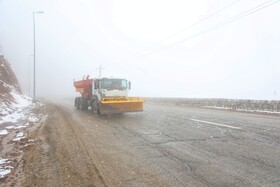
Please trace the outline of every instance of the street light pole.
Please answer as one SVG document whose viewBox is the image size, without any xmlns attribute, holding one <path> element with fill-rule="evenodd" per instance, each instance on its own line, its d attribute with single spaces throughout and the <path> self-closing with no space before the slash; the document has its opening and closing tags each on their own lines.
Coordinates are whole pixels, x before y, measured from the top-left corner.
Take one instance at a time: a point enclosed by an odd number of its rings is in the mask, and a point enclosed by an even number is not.
<svg viewBox="0 0 280 187">
<path fill-rule="evenodd" d="M 28 93 L 31 98 L 31 82 L 30 84 L 31 80 L 31 67 L 32 69 L 31 62 L 30 58 L 31 59 L 30 57 L 33 57 L 33 55 L 29 55 L 28 60 L 28 71 L 29 69 L 28 74 L 28 89 L 29 89 Z"/>
<path fill-rule="evenodd" d="M 33 34 L 34 50 L 34 55 L 33 53 L 34 61 L 34 73 L 33 77 L 34 75 L 33 86 L 33 98 L 35 101 L 36 97 L 36 39 L 35 35 L 36 37 L 35 20 L 35 14 L 40 13 L 45 13 L 41 11 L 33 11 Z"/>
</svg>

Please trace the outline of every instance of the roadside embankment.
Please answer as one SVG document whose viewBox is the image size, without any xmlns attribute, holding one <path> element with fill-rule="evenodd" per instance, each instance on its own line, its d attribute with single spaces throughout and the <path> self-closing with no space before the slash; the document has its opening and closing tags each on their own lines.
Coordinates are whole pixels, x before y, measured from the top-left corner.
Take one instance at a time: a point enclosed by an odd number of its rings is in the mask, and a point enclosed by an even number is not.
<svg viewBox="0 0 280 187">
<path fill-rule="evenodd" d="M 0 182 L 0 186 L 21 186 L 23 163 L 23 156 L 25 151 L 35 144 L 34 140 L 29 138 L 30 133 L 36 129 L 42 122 L 45 117 L 44 112 L 44 105 L 36 101 L 36 102 L 30 97 L 22 94 L 18 81 L 13 71 L 4 56 L 0 54 Z"/>
</svg>

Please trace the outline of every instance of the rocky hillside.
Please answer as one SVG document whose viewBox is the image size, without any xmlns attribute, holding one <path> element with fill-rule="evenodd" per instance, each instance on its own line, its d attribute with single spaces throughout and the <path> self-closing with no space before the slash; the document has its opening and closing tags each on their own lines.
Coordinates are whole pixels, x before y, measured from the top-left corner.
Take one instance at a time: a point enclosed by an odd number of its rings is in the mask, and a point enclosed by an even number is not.
<svg viewBox="0 0 280 187">
<path fill-rule="evenodd" d="M 0 58 L 0 91 L 1 89 L 0 96 L 0 125 L 3 124 L 11 123 L 12 122 L 16 122 L 20 117 L 21 119 L 24 115 L 22 113 L 25 108 L 31 107 L 32 103 L 32 99 L 29 97 L 22 94 L 20 88 L 18 81 L 8 62 L 5 59 L 3 55 L 1 55 Z"/>
<path fill-rule="evenodd" d="M 0 96 L 0 101 L 1 103 L 5 103 L 7 105 L 11 104 L 14 100 L 13 96 L 10 94 L 15 91 L 21 94 L 21 92 L 19 84 L 17 79 L 9 64 L 5 59 L 3 55 L 0 54 L 0 91 L 1 89 Z"/>
<path fill-rule="evenodd" d="M 13 71 L 4 56 L 0 54 L 0 186 L 4 185 L 5 186 L 18 186 L 15 184 L 20 184 L 21 174 L 20 175 L 23 162 L 22 158 L 24 153 L 24 149 L 31 145 L 34 141 L 29 139 L 28 137 L 31 131 L 35 130 L 43 116 L 42 104 L 35 102 L 28 96 L 22 94 L 20 88 L 18 81 Z"/>
</svg>

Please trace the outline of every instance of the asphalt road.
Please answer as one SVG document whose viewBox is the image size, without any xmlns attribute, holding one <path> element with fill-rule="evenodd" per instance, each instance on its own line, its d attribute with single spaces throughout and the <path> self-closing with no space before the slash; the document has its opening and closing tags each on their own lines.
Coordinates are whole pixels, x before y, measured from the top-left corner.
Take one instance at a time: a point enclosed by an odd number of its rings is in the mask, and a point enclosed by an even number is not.
<svg viewBox="0 0 280 187">
<path fill-rule="evenodd" d="M 66 159 L 71 161 L 71 167 L 76 167 L 76 171 L 85 171 L 84 174 L 77 175 L 80 181 L 89 181 L 83 185 L 112 186 L 280 186 L 280 117 L 215 110 L 183 107 L 177 106 L 145 103 L 144 112 L 140 113 L 131 113 L 120 115 L 99 116 L 90 112 L 76 111 L 73 106 L 73 101 L 66 100 L 57 105 L 50 104 L 53 120 L 52 124 L 47 124 L 56 134 L 56 144 L 62 143 L 59 149 L 52 149 L 57 152 L 65 148 Z M 98 174 L 99 184 L 91 179 L 92 171 L 87 171 L 86 167 Z M 66 184 L 67 177 L 56 179 L 61 181 L 55 184 Z M 65 116 L 59 120 L 54 119 L 62 116 Z"/>
</svg>

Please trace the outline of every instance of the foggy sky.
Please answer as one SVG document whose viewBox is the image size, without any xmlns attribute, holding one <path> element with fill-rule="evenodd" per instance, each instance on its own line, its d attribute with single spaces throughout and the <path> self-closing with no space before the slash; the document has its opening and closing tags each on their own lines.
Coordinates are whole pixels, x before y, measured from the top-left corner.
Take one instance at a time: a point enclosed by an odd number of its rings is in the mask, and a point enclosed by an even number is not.
<svg viewBox="0 0 280 187">
<path fill-rule="evenodd" d="M 47 97 L 75 96 L 73 79 L 79 79 L 87 73 L 93 77 L 98 77 L 98 66 L 103 65 L 102 75 L 126 78 L 132 81 L 132 88 L 131 95 L 140 96 L 167 97 L 263 99 L 280 99 L 280 2 L 234 22 L 191 39 L 187 38 L 267 1 L 263 0 L 248 0 L 244 1 L 228 0 L 189 1 L 183 0 L 143 0 L 139 1 L 127 0 L 110 0 L 106 1 L 92 0 L 0 0 L 0 53 L 4 54 L 14 70 L 25 93 L 32 93 L 33 57 L 33 34 L 32 11 L 44 11 L 44 14 L 36 14 L 36 35 L 37 95 Z M 178 32 L 228 5 L 232 5 L 214 16 L 182 32 Z M 160 43 L 174 33 L 179 33 Z"/>
</svg>

